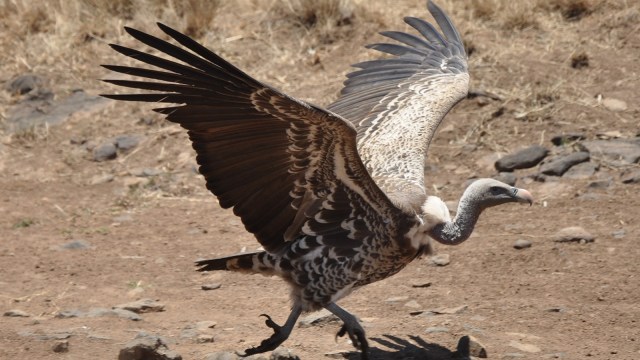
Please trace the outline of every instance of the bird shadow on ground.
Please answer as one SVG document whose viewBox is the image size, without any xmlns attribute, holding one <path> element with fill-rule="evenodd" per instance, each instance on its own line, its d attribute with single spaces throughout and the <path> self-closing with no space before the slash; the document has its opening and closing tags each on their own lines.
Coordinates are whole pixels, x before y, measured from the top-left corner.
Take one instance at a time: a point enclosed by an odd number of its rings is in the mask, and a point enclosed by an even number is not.
<svg viewBox="0 0 640 360">
<path fill-rule="evenodd" d="M 438 344 L 428 342 L 417 336 L 410 335 L 407 339 L 391 335 L 385 335 L 381 338 L 370 338 L 371 341 L 380 345 L 385 348 L 374 347 L 372 343 L 370 348 L 369 357 L 372 360 L 402 359 L 405 360 L 413 359 L 444 360 L 463 360 L 470 359 L 468 352 L 461 349 L 452 351 Z M 348 353 L 347 359 L 354 360 L 360 359 L 360 352 Z"/>
</svg>

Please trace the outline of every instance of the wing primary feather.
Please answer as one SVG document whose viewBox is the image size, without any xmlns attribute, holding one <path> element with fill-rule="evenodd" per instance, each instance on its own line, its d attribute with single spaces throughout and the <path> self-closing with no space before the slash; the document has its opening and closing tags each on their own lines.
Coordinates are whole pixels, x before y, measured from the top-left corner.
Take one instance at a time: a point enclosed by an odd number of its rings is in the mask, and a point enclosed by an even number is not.
<svg viewBox="0 0 640 360">
<path fill-rule="evenodd" d="M 438 24 L 446 38 L 451 42 L 455 42 L 459 44 L 463 44 L 459 33 L 455 27 L 452 22 L 443 10 L 439 7 L 429 0 L 427 4 L 427 8 L 434 18 Z"/>
</svg>

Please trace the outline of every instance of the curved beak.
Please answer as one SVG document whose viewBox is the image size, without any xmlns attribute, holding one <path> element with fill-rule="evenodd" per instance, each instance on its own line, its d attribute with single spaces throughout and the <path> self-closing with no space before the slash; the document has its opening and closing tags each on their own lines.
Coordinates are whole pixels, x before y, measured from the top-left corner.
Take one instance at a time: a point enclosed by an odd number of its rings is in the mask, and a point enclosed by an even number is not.
<svg viewBox="0 0 640 360">
<path fill-rule="evenodd" d="M 517 188 L 513 188 L 513 195 L 514 199 L 518 202 L 525 203 L 529 203 L 530 207 L 533 204 L 534 200 L 532 194 L 528 191 L 524 189 Z"/>
</svg>

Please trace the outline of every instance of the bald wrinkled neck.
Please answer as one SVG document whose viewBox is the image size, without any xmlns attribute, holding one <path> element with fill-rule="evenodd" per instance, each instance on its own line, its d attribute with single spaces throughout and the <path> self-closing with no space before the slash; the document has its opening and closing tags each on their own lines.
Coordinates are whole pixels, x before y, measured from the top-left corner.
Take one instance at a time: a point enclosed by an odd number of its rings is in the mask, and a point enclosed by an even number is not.
<svg viewBox="0 0 640 360">
<path fill-rule="evenodd" d="M 436 225 L 430 232 L 430 236 L 438 242 L 448 245 L 456 245 L 463 242 L 469 238 L 482 211 L 482 209 L 478 204 L 467 197 L 463 197 L 460 201 L 456 215 L 453 220 Z"/>
</svg>

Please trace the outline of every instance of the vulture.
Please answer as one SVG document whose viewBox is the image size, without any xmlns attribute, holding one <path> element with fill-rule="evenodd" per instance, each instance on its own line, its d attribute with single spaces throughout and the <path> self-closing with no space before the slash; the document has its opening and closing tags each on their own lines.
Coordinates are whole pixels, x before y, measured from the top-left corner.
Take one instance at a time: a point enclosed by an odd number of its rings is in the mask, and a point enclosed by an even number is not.
<svg viewBox="0 0 640 360">
<path fill-rule="evenodd" d="M 469 237 L 482 211 L 490 207 L 511 202 L 532 203 L 533 199 L 529 192 L 492 179 L 478 179 L 465 188 L 453 219 L 443 200 L 429 194 L 425 182 L 425 159 L 430 142 L 443 118 L 470 91 L 467 57 L 460 35 L 447 15 L 430 0 L 426 6 L 441 30 L 425 20 L 408 16 L 404 20 L 417 34 L 389 31 L 380 34 L 397 42 L 371 44 L 369 48 L 388 54 L 385 58 L 355 64 L 356 71 L 349 73 L 337 101 L 325 108 L 299 100 L 251 77 L 193 39 L 159 22 L 158 27 L 179 45 L 131 28 L 124 28 L 132 37 L 171 58 L 162 57 L 114 44 L 109 45 L 116 51 L 151 67 L 103 65 L 108 70 L 141 78 L 145 80 L 103 80 L 111 84 L 147 91 L 140 93 L 102 95 L 116 100 L 174 104 L 154 109 L 187 130 L 207 187 L 218 198 L 221 208 L 231 208 L 264 250 L 199 261 L 199 271 L 225 270 L 281 276 L 291 287 L 292 311 L 282 326 L 266 315 L 266 324 L 274 333 L 257 346 L 245 350 L 244 356 L 273 350 L 287 340 L 300 314 L 325 308 L 343 321 L 337 336 L 348 335 L 364 360 L 368 358 L 368 344 L 364 330 L 355 317 L 337 304 L 339 300 L 360 287 L 389 277 L 429 250 L 431 240 L 450 245 L 460 244 Z"/>
</svg>

